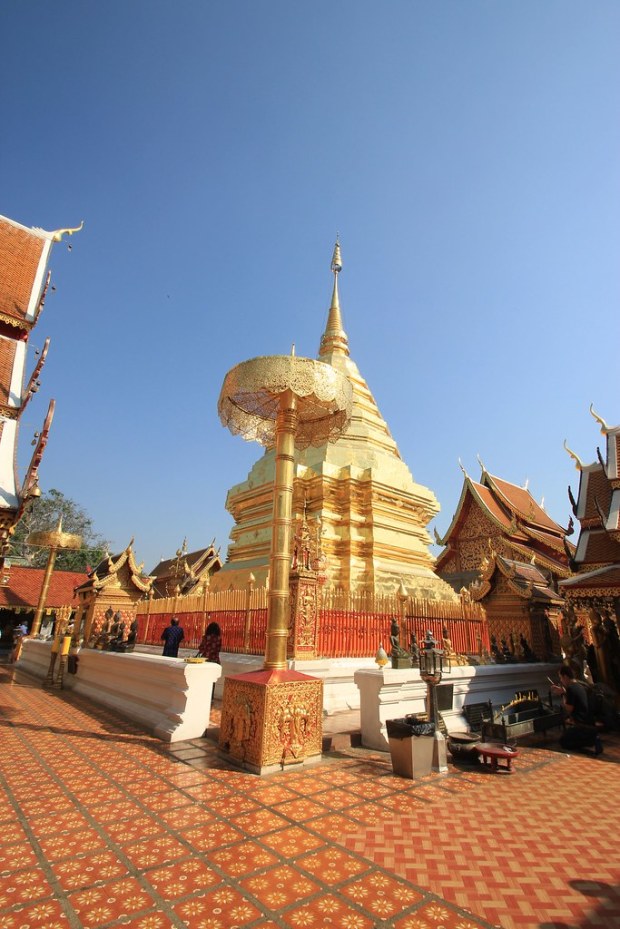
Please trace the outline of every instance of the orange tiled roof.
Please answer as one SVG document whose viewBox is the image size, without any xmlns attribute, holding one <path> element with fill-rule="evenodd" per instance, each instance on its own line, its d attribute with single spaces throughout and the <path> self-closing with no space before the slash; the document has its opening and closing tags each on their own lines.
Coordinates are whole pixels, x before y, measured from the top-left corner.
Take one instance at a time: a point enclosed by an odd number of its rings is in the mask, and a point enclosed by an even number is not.
<svg viewBox="0 0 620 929">
<path fill-rule="evenodd" d="M 0 313 L 18 320 L 23 320 L 27 312 L 42 254 L 46 241 L 44 237 L 14 224 L 5 218 L 0 216 Z"/>
<path fill-rule="evenodd" d="M 515 515 L 531 525 L 546 529 L 560 536 L 564 536 L 564 529 L 551 518 L 534 499 L 528 490 L 496 477 L 485 472 L 484 480 L 488 481 L 491 489 L 495 491 L 501 500 Z"/>
<path fill-rule="evenodd" d="M 8 583 L 0 583 L 0 609 L 14 609 L 19 607 L 27 609 L 36 609 L 39 600 L 45 569 L 16 566 L 11 566 L 9 570 L 4 572 L 4 576 L 8 576 Z M 71 604 L 77 605 L 74 595 L 74 589 L 85 580 L 85 572 L 54 571 L 51 577 L 46 602 L 46 607 L 58 607 Z"/>
<path fill-rule="evenodd" d="M 594 570 L 575 575 L 568 579 L 560 582 L 560 586 L 564 589 L 573 593 L 582 590 L 590 591 L 599 588 L 620 587 L 620 564 L 616 563 Z"/>
<path fill-rule="evenodd" d="M 512 536 L 520 538 L 524 538 L 523 534 L 519 531 L 515 532 L 511 531 L 512 520 L 494 497 L 490 489 L 483 485 L 470 480 L 469 482 L 472 490 L 489 513 L 492 518 L 497 522 Z"/>
</svg>

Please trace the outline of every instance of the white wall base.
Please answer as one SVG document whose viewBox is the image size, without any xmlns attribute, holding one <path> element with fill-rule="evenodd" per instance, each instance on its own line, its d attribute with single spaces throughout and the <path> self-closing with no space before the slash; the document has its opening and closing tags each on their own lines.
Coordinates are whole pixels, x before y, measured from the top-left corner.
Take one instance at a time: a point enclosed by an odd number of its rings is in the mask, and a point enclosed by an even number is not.
<svg viewBox="0 0 620 929">
<path fill-rule="evenodd" d="M 126 654 L 86 649 L 82 649 L 78 656 L 78 669 L 76 674 L 64 674 L 64 688 L 83 695 L 145 725 L 156 737 L 169 742 L 201 737 L 209 724 L 212 689 L 221 674 L 221 667 L 213 663 L 190 664 L 183 660 L 134 652 Z M 43 679 L 46 677 L 51 657 L 51 643 L 34 639 L 25 639 L 17 669 Z"/>
<path fill-rule="evenodd" d="M 386 667 L 381 669 L 355 671 L 354 679 L 360 693 L 360 716 L 362 743 L 365 747 L 383 751 L 389 751 L 386 720 L 426 711 L 427 688 L 417 669 L 396 670 Z M 453 684 L 453 710 L 441 713 L 449 731 L 467 730 L 467 725 L 462 713 L 463 705 L 490 700 L 496 709 L 510 701 L 517 690 L 537 690 L 542 699 L 546 698 L 550 686 L 547 676 L 557 675 L 557 664 L 530 664 L 467 666 L 453 667 L 449 673 L 445 673 L 442 684 Z"/>
</svg>

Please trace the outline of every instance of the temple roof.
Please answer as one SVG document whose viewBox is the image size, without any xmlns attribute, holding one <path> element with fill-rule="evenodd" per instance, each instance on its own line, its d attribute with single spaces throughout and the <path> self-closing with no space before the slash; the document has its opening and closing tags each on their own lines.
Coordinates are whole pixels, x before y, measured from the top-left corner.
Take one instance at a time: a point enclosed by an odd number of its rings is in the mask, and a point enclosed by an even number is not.
<svg viewBox="0 0 620 929">
<path fill-rule="evenodd" d="M 133 538 L 126 549 L 118 554 L 109 554 L 90 572 L 86 581 L 80 585 L 80 590 L 84 591 L 89 588 L 98 591 L 106 587 L 114 585 L 122 568 L 127 566 L 130 583 L 143 593 L 150 591 L 152 584 L 152 578 L 142 573 L 143 564 L 137 565 L 133 550 Z"/>
<path fill-rule="evenodd" d="M 156 595 L 162 597 L 173 594 L 178 586 L 180 593 L 188 593 L 199 584 L 203 579 L 221 568 L 222 562 L 219 553 L 212 542 L 209 546 L 191 553 L 187 553 L 184 546 L 176 554 L 174 558 L 161 560 L 151 573 L 153 579 L 153 588 Z"/>
<path fill-rule="evenodd" d="M 3 319 L 19 328 L 25 322 L 27 315 L 33 322 L 34 312 L 33 300 L 37 300 L 43 286 L 42 273 L 42 266 L 49 250 L 49 237 L 37 230 L 28 229 L 5 217 L 0 216 L 0 313 Z"/>
<path fill-rule="evenodd" d="M 560 581 L 559 585 L 568 595 L 573 594 L 573 595 L 582 590 L 587 593 L 594 591 L 598 591 L 602 588 L 616 588 L 620 589 L 620 563 L 614 563 L 589 571 L 585 571 L 565 580 Z"/>
<path fill-rule="evenodd" d="M 471 585 L 470 589 L 474 599 L 481 600 L 491 588 L 491 578 L 497 569 L 506 579 L 511 590 L 523 599 L 532 600 L 542 603 L 560 603 L 563 597 L 552 588 L 548 575 L 532 562 L 524 562 L 506 558 L 496 553 L 492 553 L 483 564 L 481 577 L 479 581 Z"/>
<path fill-rule="evenodd" d="M 575 461 L 580 477 L 578 498 L 574 505 L 574 513 L 580 523 L 580 533 L 574 559 L 578 569 L 587 572 L 594 567 L 598 568 L 607 562 L 612 564 L 620 560 L 620 426 L 611 427 L 597 414 L 591 405 L 590 411 L 599 424 L 605 439 L 603 449 L 597 448 L 597 460 L 585 465 L 578 456 L 565 445 L 566 449 Z"/>
<path fill-rule="evenodd" d="M 37 607 L 45 573 L 45 569 L 11 565 L 9 569 L 5 569 L 4 576 L 0 585 L 0 609 L 16 609 L 33 610 Z M 67 605 L 75 604 L 75 591 L 86 579 L 85 572 L 73 572 L 57 570 L 52 573 L 46 598 L 46 608 L 56 608 Z"/>
</svg>

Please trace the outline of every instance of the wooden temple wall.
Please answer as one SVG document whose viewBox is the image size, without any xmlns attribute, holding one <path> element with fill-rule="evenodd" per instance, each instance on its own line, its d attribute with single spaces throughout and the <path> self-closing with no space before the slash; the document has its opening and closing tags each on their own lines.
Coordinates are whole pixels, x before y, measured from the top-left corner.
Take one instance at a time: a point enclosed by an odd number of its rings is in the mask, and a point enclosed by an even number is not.
<svg viewBox="0 0 620 929">
<path fill-rule="evenodd" d="M 401 645 L 406 648 L 414 631 L 420 644 L 429 628 L 440 646 L 445 625 L 454 650 L 462 654 L 478 654 L 481 646 L 490 650 L 489 632 L 484 610 L 477 603 L 421 601 L 408 598 L 403 601 L 394 596 L 351 595 L 341 591 L 325 591 L 320 612 L 317 654 L 326 658 L 374 657 L 380 644 L 389 652 L 390 625 L 393 616 L 398 616 L 401 627 Z M 244 654 L 264 654 L 267 619 L 268 592 L 264 587 L 253 590 L 233 590 L 144 601 L 138 604 L 138 644 L 160 645 L 162 632 L 173 616 L 177 617 L 185 633 L 184 648 L 197 649 L 208 622 L 217 621 L 222 631 L 223 651 Z"/>
</svg>

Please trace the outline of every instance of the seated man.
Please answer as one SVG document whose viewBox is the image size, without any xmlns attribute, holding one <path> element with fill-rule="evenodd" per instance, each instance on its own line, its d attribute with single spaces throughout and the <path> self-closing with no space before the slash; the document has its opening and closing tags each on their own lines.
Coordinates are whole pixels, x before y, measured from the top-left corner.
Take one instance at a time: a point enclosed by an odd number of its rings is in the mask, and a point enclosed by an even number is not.
<svg viewBox="0 0 620 929">
<path fill-rule="evenodd" d="M 602 754 L 603 748 L 599 734 L 589 711 L 587 690 L 584 684 L 575 680 L 573 668 L 565 663 L 560 669 L 560 685 L 552 685 L 552 693 L 561 694 L 565 718 L 566 729 L 560 739 L 560 745 L 564 748 L 570 750 L 592 747 L 596 755 Z"/>
</svg>

